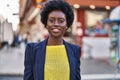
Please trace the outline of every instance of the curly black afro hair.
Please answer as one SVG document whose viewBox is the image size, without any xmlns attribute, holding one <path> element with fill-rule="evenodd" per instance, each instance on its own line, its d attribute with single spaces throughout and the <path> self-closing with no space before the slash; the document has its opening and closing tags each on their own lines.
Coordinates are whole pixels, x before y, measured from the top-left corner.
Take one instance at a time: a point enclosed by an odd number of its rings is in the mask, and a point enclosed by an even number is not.
<svg viewBox="0 0 120 80">
<path fill-rule="evenodd" d="M 66 2 L 62 0 L 50 0 L 52 1 L 48 1 L 44 6 L 42 9 L 41 14 L 41 21 L 45 26 L 46 28 L 47 22 L 47 21 L 49 13 L 55 10 L 59 10 L 63 12 L 66 16 L 67 21 L 67 25 L 68 29 L 72 24 L 74 19 L 74 14 L 71 6 Z"/>
</svg>

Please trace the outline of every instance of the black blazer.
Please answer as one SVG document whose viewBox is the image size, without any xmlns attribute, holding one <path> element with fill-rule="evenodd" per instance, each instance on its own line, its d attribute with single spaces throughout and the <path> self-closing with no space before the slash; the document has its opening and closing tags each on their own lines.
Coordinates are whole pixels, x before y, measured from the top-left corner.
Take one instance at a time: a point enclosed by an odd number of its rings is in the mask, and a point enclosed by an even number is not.
<svg viewBox="0 0 120 80">
<path fill-rule="evenodd" d="M 27 44 L 26 51 L 25 49 L 25 54 L 24 67 L 25 65 L 24 74 L 24 80 L 44 80 L 44 70 L 45 58 L 46 50 L 47 40 L 49 39 L 47 39 L 43 41 L 38 43 L 31 43 Z M 80 48 L 79 46 L 68 43 L 65 41 L 64 40 L 64 44 L 66 48 L 68 58 L 70 66 L 70 80 L 81 80 L 80 71 Z"/>
</svg>

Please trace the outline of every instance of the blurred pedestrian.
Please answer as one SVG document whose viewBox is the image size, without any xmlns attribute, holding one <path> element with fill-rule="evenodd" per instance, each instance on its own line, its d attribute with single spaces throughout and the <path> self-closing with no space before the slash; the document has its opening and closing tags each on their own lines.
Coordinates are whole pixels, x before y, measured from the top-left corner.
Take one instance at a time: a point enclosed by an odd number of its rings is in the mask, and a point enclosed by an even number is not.
<svg viewBox="0 0 120 80">
<path fill-rule="evenodd" d="M 49 37 L 43 41 L 38 43 L 31 43 L 27 44 L 26 50 L 25 53 L 25 59 L 24 66 L 25 64 L 24 76 L 24 80 L 81 80 L 80 71 L 80 47 L 76 45 L 72 44 L 69 43 L 63 40 L 63 36 L 66 30 L 72 25 L 74 17 L 73 11 L 70 5 L 66 2 L 62 0 L 49 0 L 44 6 L 41 12 L 41 20 L 42 22 L 45 26 L 49 33 Z"/>
<path fill-rule="evenodd" d="M 32 41 L 32 39 L 30 33 L 31 32 L 26 32 L 24 35 L 24 40 L 25 44 L 26 44 Z"/>
</svg>

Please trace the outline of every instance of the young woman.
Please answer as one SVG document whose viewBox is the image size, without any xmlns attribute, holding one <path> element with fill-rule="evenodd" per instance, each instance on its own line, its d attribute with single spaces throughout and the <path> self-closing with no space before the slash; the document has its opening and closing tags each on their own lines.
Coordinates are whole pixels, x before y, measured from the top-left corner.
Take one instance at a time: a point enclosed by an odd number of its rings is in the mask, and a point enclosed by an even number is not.
<svg viewBox="0 0 120 80">
<path fill-rule="evenodd" d="M 25 59 L 24 66 L 25 64 L 24 76 L 24 80 L 81 80 L 80 71 L 80 48 L 79 46 L 68 43 L 67 42 L 63 40 L 63 36 L 66 30 L 72 25 L 74 17 L 73 11 L 71 7 L 67 2 L 60 0 L 50 0 L 52 1 L 48 1 L 44 6 L 41 12 L 41 21 L 45 26 L 49 33 L 49 37 L 43 41 L 38 43 L 29 43 L 26 48 L 25 55 Z"/>
</svg>

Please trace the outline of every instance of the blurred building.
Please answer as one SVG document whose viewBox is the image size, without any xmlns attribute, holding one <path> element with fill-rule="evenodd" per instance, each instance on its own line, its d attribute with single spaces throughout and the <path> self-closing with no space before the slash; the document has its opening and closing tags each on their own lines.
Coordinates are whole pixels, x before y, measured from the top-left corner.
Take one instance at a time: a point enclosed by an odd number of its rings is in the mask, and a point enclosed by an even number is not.
<svg viewBox="0 0 120 80">
<path fill-rule="evenodd" d="M 118 5 L 120 4 L 120 1 L 118 0 L 78 0 L 80 1 L 76 0 L 65 0 L 68 2 L 73 6 L 75 13 L 75 23 L 73 25 L 73 29 L 72 31 L 74 35 L 77 34 L 81 36 L 108 36 L 107 31 L 104 30 L 104 29 L 100 31 L 99 29 L 102 29 L 101 21 L 105 18 L 107 18 L 108 17 L 111 10 L 112 9 Z M 39 24 L 40 23 L 38 18 L 39 18 L 40 18 L 39 15 L 40 10 L 44 4 L 47 0 L 20 0 L 20 26 L 21 26 L 25 25 L 30 27 L 33 24 L 37 24 L 35 23 Z M 78 29 L 77 33 L 76 34 L 76 29 Z M 94 32 L 94 29 L 96 29 L 96 32 Z M 39 17 L 37 18 L 36 17 L 36 16 Z M 41 27 L 41 24 L 40 25 Z"/>
<path fill-rule="evenodd" d="M 1 0 L 0 3 L 1 7 L 0 8 L 0 48 L 4 46 L 3 45 L 7 44 L 8 46 L 8 44 L 11 45 L 13 41 L 14 37 L 14 32 L 17 28 L 19 23 L 19 14 L 18 16 L 19 12 L 19 0 Z"/>
<path fill-rule="evenodd" d="M 46 30 L 43 25 L 40 21 L 40 11 L 45 2 L 45 0 L 20 0 L 20 15 L 19 13 L 20 19 L 20 25 L 19 23 L 20 27 L 20 33 L 21 31 L 23 35 L 24 34 L 28 32 L 29 32 L 31 37 L 32 37 L 32 41 L 36 41 L 34 42 L 42 40 L 48 35 Z"/>
<path fill-rule="evenodd" d="M 109 53 L 110 39 L 109 40 L 110 32 L 110 26 L 103 23 L 103 21 L 104 19 L 109 17 L 110 11 L 117 6 L 120 5 L 120 0 L 78 0 L 65 0 L 69 3 L 70 3 L 74 10 L 75 16 L 75 18 L 74 23 L 73 23 L 71 32 L 68 30 L 65 36 L 69 36 L 69 39 L 68 38 L 66 39 L 72 41 L 72 42 L 77 44 L 81 46 L 83 49 L 83 53 L 85 53 L 90 56 L 92 56 L 91 55 L 96 57 L 96 53 L 97 53 L 97 57 L 109 57 Z M 40 21 L 40 16 L 39 14 L 42 7 L 47 0 L 20 0 L 20 15 L 19 13 L 20 19 L 20 31 L 24 33 L 29 32 L 33 39 L 32 41 L 39 41 L 44 39 L 48 34 L 46 30 Z M 99 50 L 103 47 L 104 45 L 104 50 Z M 72 39 L 72 40 L 70 39 L 71 37 Z M 89 53 L 91 52 L 92 54 Z M 84 47 L 85 49 L 84 51 Z M 90 54 L 87 54 L 88 53 Z"/>
<path fill-rule="evenodd" d="M 67 1 L 72 5 L 75 11 L 76 16 L 76 20 L 73 26 L 73 34 L 75 34 L 76 35 L 75 42 L 82 47 L 83 58 L 84 57 L 90 57 L 92 56 L 94 58 L 109 58 L 111 54 L 110 53 L 110 45 L 111 27 L 109 24 L 104 24 L 103 21 L 104 19 L 109 18 L 109 15 L 112 9 L 119 5 L 120 5 L 120 0 L 78 0 L 80 1 L 76 0 L 65 0 Z M 77 36 L 76 34 L 77 31 Z"/>
<path fill-rule="evenodd" d="M 83 30 L 83 36 L 88 35 L 88 31 L 85 30 L 88 29 L 94 26 L 100 21 L 101 21 L 106 18 L 109 17 L 110 11 L 117 6 L 120 5 L 120 0 L 78 0 L 80 1 L 76 0 L 65 0 L 68 2 L 73 6 L 76 11 L 77 17 L 77 21 L 83 24 L 81 26 Z M 102 35 L 96 34 L 96 36 L 100 36 Z M 90 35 L 94 35 L 91 33 L 93 32 L 89 33 L 89 35 L 92 34 Z"/>
</svg>

